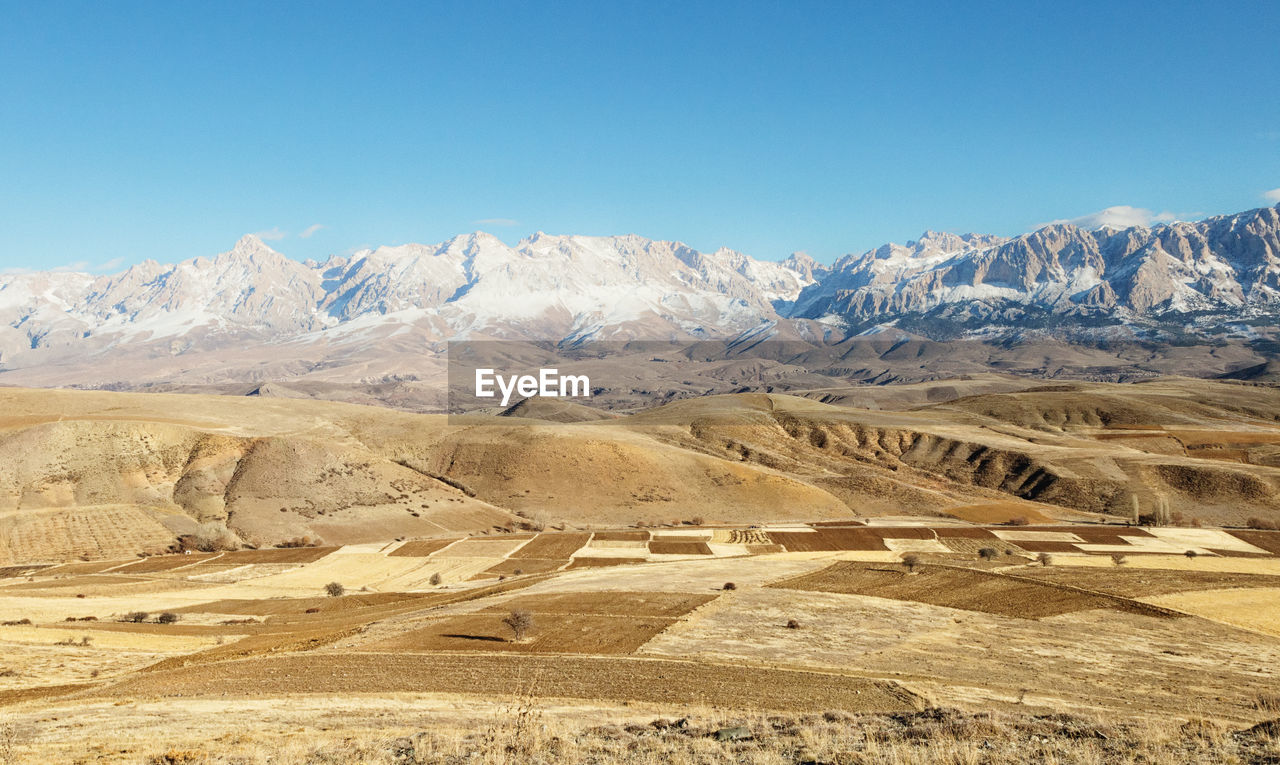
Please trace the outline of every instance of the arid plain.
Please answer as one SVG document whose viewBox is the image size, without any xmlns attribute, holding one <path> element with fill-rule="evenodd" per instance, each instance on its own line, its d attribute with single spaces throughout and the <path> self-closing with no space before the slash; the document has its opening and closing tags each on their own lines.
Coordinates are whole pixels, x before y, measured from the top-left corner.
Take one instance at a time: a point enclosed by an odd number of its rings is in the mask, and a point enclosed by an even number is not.
<svg viewBox="0 0 1280 765">
<path fill-rule="evenodd" d="M 531 399 L 498 416 L 444 417 L 322 401 L 252 397 L 0 389 L 0 762 L 1269 762 L 1280 756 L 1280 447 L 1280 389 L 1261 384 L 1169 378 L 1129 384 L 1053 383 L 993 375 L 945 382 L 709 396 L 621 414 Z"/>
</svg>

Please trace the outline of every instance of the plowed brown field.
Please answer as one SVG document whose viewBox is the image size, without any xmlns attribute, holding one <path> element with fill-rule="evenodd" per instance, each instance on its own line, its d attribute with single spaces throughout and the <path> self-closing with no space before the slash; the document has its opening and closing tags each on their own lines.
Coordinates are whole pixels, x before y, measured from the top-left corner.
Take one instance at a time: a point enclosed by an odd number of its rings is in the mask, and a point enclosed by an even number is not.
<svg viewBox="0 0 1280 765">
<path fill-rule="evenodd" d="M 717 597 L 717 595 L 661 592 L 568 592 L 552 594 L 523 595 L 501 604 L 488 607 L 486 611 L 506 611 L 520 609 L 540 613 L 611 615 L 641 617 L 679 617 Z"/>
<path fill-rule="evenodd" d="M 769 535 L 775 543 L 783 545 L 788 552 L 834 551 L 888 551 L 882 537 L 868 528 L 825 528 L 810 532 L 796 532 L 770 531 Z"/>
<path fill-rule="evenodd" d="M 387 554 L 391 557 L 428 557 L 433 553 L 459 540 L 456 539 L 431 539 L 429 540 L 416 540 L 407 542 Z"/>
<path fill-rule="evenodd" d="M 709 555 L 713 553 L 707 543 L 699 541 L 677 540 L 656 538 L 649 542 L 649 551 L 654 554 L 699 555 Z"/>
<path fill-rule="evenodd" d="M 1048 567 L 1028 569 L 1019 575 L 1049 582 L 1069 585 L 1128 598 L 1141 598 L 1181 592 L 1235 588 L 1270 587 L 1280 586 L 1280 577 L 1250 574 L 1154 569 L 1130 569 L 1117 567 L 1113 569 Z"/>
<path fill-rule="evenodd" d="M 1091 594 L 974 570 L 925 565 L 913 575 L 900 568 L 889 568 L 882 565 L 851 562 L 840 562 L 816 572 L 772 585 L 778 588 L 866 595 L 1030 619 L 1035 619 L 1091 609 L 1109 609 L 1163 616 L 1158 610 L 1120 599 Z"/>
<path fill-rule="evenodd" d="M 346 653 L 342 655 L 318 654 L 265 657 L 220 663 L 216 673 L 202 665 L 140 675 L 91 693 L 109 698 L 188 697 L 266 697 L 290 693 L 331 693 L 441 692 L 486 695 L 517 695 L 534 690 L 539 697 L 638 701 L 678 705 L 686 704 L 802 712 L 891 712 L 920 710 L 924 700 L 895 683 L 814 672 L 739 667 L 666 660 L 616 657 Z"/>
<path fill-rule="evenodd" d="M 516 559 L 534 558 L 567 560 L 571 555 L 587 543 L 590 538 L 591 534 L 567 534 L 540 534 L 529 543 L 512 553 L 511 558 Z"/>
<path fill-rule="evenodd" d="M 535 614 L 533 627 L 528 638 L 521 642 L 514 642 L 510 631 L 502 622 L 503 614 L 482 612 L 432 620 L 425 627 L 361 647 L 372 651 L 489 651 L 535 653 L 628 654 L 633 652 L 672 623 L 675 619 L 657 618 L 632 618 L 612 616 L 576 614 Z"/>
</svg>

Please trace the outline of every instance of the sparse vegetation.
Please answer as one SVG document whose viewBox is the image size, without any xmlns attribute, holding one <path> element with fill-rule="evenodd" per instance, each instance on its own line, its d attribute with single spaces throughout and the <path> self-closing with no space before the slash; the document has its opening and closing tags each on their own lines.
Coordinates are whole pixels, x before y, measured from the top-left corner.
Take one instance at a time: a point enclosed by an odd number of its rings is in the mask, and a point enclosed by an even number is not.
<svg viewBox="0 0 1280 765">
<path fill-rule="evenodd" d="M 1013 526 L 1025 526 L 1030 525 L 1030 520 L 1024 516 L 1017 516 L 1009 519 L 1002 525 Z"/>
<path fill-rule="evenodd" d="M 788 629 L 796 630 L 801 628 L 801 625 L 799 621 L 794 619 L 787 620 L 785 627 Z"/>
<path fill-rule="evenodd" d="M 126 613 L 121 619 L 121 621 L 129 623 L 143 623 L 148 619 L 150 615 L 148 612 L 140 611 Z"/>
<path fill-rule="evenodd" d="M 502 623 L 511 631 L 515 642 L 522 642 L 534 627 L 534 622 L 532 614 L 528 611 L 524 610 L 516 610 L 511 612 L 502 619 Z"/>
<path fill-rule="evenodd" d="M 202 524 L 197 532 L 184 538 L 185 545 L 189 548 L 203 552 L 216 552 L 238 550 L 241 546 L 241 539 L 222 522 L 215 521 Z"/>
<path fill-rule="evenodd" d="M 1045 567 L 1050 566 L 1053 562 L 1053 556 L 1046 552 L 1041 552 L 1036 557 L 1036 561 Z"/>
<path fill-rule="evenodd" d="M 340 583 L 335 581 L 325 585 L 324 590 L 327 596 L 332 597 L 342 597 L 345 593 L 345 587 Z"/>
<path fill-rule="evenodd" d="M 994 548 L 988 547 L 982 547 L 978 552 L 980 558 L 984 560 L 995 560 L 999 555 L 998 551 Z"/>
<path fill-rule="evenodd" d="M 914 573 L 921 563 L 920 557 L 913 553 L 903 556 L 902 561 L 902 565 L 907 569 L 908 573 Z"/>
<path fill-rule="evenodd" d="M 31 625 L 32 621 L 28 618 L 24 618 L 17 620 L 10 620 L 0 623 L 3 626 L 18 626 Z"/>
<path fill-rule="evenodd" d="M 1128 561 L 1127 556 L 1121 553 L 1114 553 L 1110 556 L 1114 565 L 1119 566 L 1126 565 Z"/>
<path fill-rule="evenodd" d="M 1187 549 L 1184 554 L 1188 559 L 1193 559 L 1198 557 L 1198 552 L 1193 549 Z"/>
<path fill-rule="evenodd" d="M 728 591 L 732 591 L 737 589 L 736 583 L 732 582 L 727 582 L 722 586 L 722 590 Z"/>
<path fill-rule="evenodd" d="M 398 737 L 371 734 L 319 733 L 303 747 L 283 757 L 265 740 L 252 755 L 218 751 L 211 743 L 192 742 L 201 748 L 167 749 L 147 760 L 154 765 L 190 765 L 203 762 L 272 763 L 367 763 L 374 765 L 439 762 L 624 765 L 655 763 L 725 765 L 779 765 L 783 763 L 831 763 L 913 765 L 932 763 L 979 763 L 1005 765 L 1030 762 L 1129 765 L 1134 763 L 1191 762 L 1207 765 L 1273 761 L 1277 740 L 1262 726 L 1233 730 L 1208 719 L 1116 722 L 1067 713 L 1038 715 L 968 712 L 936 707 L 917 712 L 890 715 L 850 714 L 838 711 L 806 715 L 752 714 L 734 716 L 714 713 L 648 721 L 605 721 L 576 723 L 544 715 L 532 700 L 523 700 L 502 706 L 486 726 L 453 730 L 429 729 Z M 235 743 L 219 742 L 218 746 L 231 749 Z"/>
<path fill-rule="evenodd" d="M 429 584 L 436 587 L 440 586 L 442 582 L 441 573 L 437 572 L 432 574 L 429 580 Z"/>
<path fill-rule="evenodd" d="M 178 622 L 180 618 L 179 615 L 173 612 L 162 612 L 157 618 L 157 623 L 162 624 L 172 624 Z"/>
<path fill-rule="evenodd" d="M 1280 713 L 1280 693 L 1259 693 L 1254 697 L 1253 702 L 1255 709 L 1270 714 L 1275 714 Z"/>
<path fill-rule="evenodd" d="M 1272 520 L 1255 517 L 1251 517 L 1246 522 L 1246 526 L 1251 529 L 1260 530 L 1280 530 L 1280 523 Z"/>
<path fill-rule="evenodd" d="M 14 722 L 0 722 L 0 765 L 15 765 L 19 762 L 17 748 L 21 739 L 19 729 Z"/>
</svg>

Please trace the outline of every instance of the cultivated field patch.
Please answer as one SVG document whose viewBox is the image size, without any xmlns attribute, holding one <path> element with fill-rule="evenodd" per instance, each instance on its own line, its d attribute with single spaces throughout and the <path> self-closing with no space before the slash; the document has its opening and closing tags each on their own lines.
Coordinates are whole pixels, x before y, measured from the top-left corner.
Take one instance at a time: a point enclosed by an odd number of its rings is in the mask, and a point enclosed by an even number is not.
<svg viewBox="0 0 1280 765">
<path fill-rule="evenodd" d="M 1274 635 L 1280 636 L 1280 587 L 1248 589 L 1208 590 L 1171 594 L 1143 599 L 1147 602 L 1182 611 L 1216 621 Z"/>
<path fill-rule="evenodd" d="M 139 574 L 163 572 L 175 569 L 193 566 L 199 563 L 220 557 L 219 553 L 191 553 L 189 554 L 154 556 L 113 569 L 112 574 Z"/>
<path fill-rule="evenodd" d="M 679 617 L 717 597 L 713 594 L 693 594 L 666 592 L 572 592 L 523 595 L 502 604 L 488 607 L 487 611 L 527 610 L 535 613 L 584 614 L 630 616 Z"/>
<path fill-rule="evenodd" d="M 455 539 L 430 539 L 426 540 L 415 540 L 406 542 L 387 554 L 392 557 L 426 557 L 459 540 Z"/>
<path fill-rule="evenodd" d="M 6 536 L 14 563 L 62 561 L 70 559 L 104 559 L 131 556 L 140 551 L 163 551 L 174 541 L 174 534 L 140 508 L 129 505 L 105 505 L 100 506 L 48 509 L 26 512 L 0 519 L 0 532 Z"/>
<path fill-rule="evenodd" d="M 514 641 L 511 631 L 502 622 L 503 614 L 481 612 L 431 620 L 423 627 L 364 647 L 376 651 L 454 651 L 546 653 L 625 654 L 633 652 L 672 623 L 674 619 L 654 618 L 636 618 L 566 613 L 535 613 L 529 637 L 519 642 Z"/>
<path fill-rule="evenodd" d="M 647 542 L 650 538 L 650 532 L 646 530 L 617 530 L 615 531 L 598 531 L 593 534 L 592 541 L 614 541 Z"/>
<path fill-rule="evenodd" d="M 656 537 L 648 543 L 648 549 L 650 553 L 661 555 L 709 555 L 713 552 L 705 541 L 692 541 L 676 538 Z"/>
<path fill-rule="evenodd" d="M 569 569 L 598 568 L 644 563 L 647 562 L 647 558 L 629 557 L 596 557 L 589 556 L 585 557 L 574 557 Z"/>
<path fill-rule="evenodd" d="M 849 528 L 830 528 L 816 529 L 807 532 L 793 531 L 770 531 L 769 536 L 776 544 L 780 544 L 789 552 L 843 551 L 847 550 L 884 551 L 888 550 L 882 536 L 865 527 Z"/>
<path fill-rule="evenodd" d="M 527 544 L 513 552 L 510 557 L 514 559 L 522 559 L 529 558 L 555 560 L 567 560 L 575 552 L 586 545 L 591 536 L 590 534 L 575 534 L 571 533 L 551 534 L 540 534 Z"/>
<path fill-rule="evenodd" d="M 1142 598 L 1182 592 L 1236 588 L 1280 587 L 1280 576 L 1223 572 L 1150 569 L 1136 569 L 1116 566 L 1109 568 L 1084 568 L 1052 566 L 1027 569 L 1019 572 L 1019 576 L 1092 590 L 1127 598 Z"/>
<path fill-rule="evenodd" d="M 557 571 L 569 565 L 571 561 L 569 559 L 553 560 L 534 558 L 509 558 L 477 575 L 477 578 L 489 578 L 497 576 L 509 576 Z"/>
<path fill-rule="evenodd" d="M 459 558 L 463 557 L 484 558 L 503 558 L 527 543 L 529 539 L 483 539 L 470 538 L 461 540 L 454 544 L 437 552 L 433 557 L 440 558 Z"/>
<path fill-rule="evenodd" d="M 924 566 L 913 574 L 900 567 L 854 562 L 839 562 L 819 571 L 772 585 L 778 588 L 865 595 L 1023 618 L 1036 619 L 1091 609 L 1108 609 L 1144 612 L 1140 604 L 1132 604 L 1120 599 L 1090 594 L 973 570 L 936 566 Z"/>
<path fill-rule="evenodd" d="M 760 668 L 745 671 L 739 666 L 621 657 L 350 653 L 263 657 L 220 664 L 216 673 L 201 665 L 139 675 L 96 692 L 106 697 L 133 698 L 161 696 L 258 697 L 291 693 L 326 693 L 331 694 L 417 692 L 464 693 L 484 696 L 521 694 L 533 684 L 541 697 L 650 702 L 671 705 L 701 705 L 786 711 L 896 712 L 921 710 L 924 700 L 893 682 L 824 673 Z"/>
</svg>

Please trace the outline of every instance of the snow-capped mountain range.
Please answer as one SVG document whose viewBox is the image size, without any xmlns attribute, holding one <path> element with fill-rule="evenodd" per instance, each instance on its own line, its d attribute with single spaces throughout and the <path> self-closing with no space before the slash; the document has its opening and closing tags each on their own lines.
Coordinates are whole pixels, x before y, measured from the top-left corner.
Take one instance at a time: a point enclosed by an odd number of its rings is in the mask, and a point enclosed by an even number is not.
<svg viewBox="0 0 1280 765">
<path fill-rule="evenodd" d="M 451 339 L 524 338 L 545 340 L 730 338 L 745 334 L 830 342 L 891 327 L 926 335 L 997 334 L 1038 326 L 1174 327 L 1211 334 L 1244 321 L 1271 327 L 1280 311 L 1280 209 L 1279 205 L 1192 223 L 1089 231 L 1064 223 L 1014 238 L 929 232 L 904 246 L 892 244 L 824 266 L 801 254 L 773 263 L 726 249 L 704 254 L 680 243 L 636 237 L 532 236 L 512 246 L 479 231 L 436 245 L 382 247 L 320 262 L 291 260 L 249 235 L 223 254 L 166 265 L 148 260 L 112 276 L 35 271 L 0 276 L 0 384 L 128 386 L 154 380 L 214 382 L 318 377 L 362 382 L 414 374 Z"/>
</svg>

